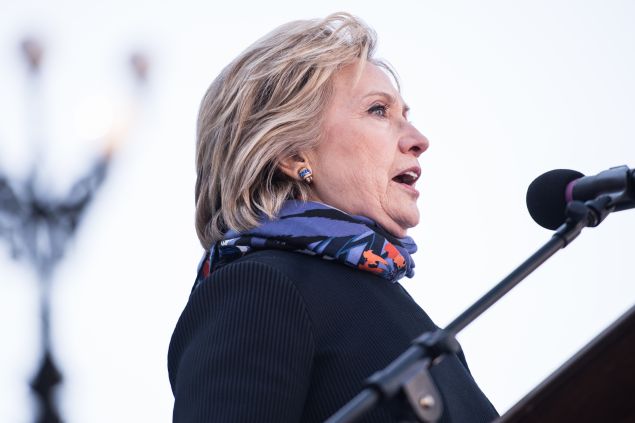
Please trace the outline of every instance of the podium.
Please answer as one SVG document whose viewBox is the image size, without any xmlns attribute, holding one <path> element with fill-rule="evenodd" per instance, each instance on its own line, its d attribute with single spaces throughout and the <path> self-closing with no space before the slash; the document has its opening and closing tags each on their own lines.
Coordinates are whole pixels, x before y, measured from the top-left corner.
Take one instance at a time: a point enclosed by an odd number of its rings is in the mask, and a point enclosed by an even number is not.
<svg viewBox="0 0 635 423">
<path fill-rule="evenodd" d="M 584 423 L 635 423 L 635 305 L 617 320 L 607 328 L 495 422 L 500 423 L 527 423 L 531 422 L 550 423 L 565 423 L 569 422 Z"/>
</svg>

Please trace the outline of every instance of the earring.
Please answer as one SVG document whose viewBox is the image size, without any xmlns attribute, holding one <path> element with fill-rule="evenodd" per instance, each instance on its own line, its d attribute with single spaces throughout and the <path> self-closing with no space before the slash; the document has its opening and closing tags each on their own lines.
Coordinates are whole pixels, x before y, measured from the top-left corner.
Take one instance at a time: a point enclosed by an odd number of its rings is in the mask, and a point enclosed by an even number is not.
<svg viewBox="0 0 635 423">
<path fill-rule="evenodd" d="M 300 178 L 306 182 L 307 184 L 311 184 L 312 182 L 312 174 L 311 170 L 305 167 L 304 167 L 299 170 L 298 174 Z"/>
</svg>

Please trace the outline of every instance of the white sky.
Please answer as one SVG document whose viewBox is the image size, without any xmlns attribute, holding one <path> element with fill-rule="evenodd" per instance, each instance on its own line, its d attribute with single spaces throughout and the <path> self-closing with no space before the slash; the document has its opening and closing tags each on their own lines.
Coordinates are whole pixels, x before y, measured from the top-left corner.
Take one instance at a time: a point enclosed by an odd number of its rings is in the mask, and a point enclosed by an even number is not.
<svg viewBox="0 0 635 423">
<path fill-rule="evenodd" d="M 89 140 L 111 119 L 120 119 L 132 87 L 126 67 L 127 54 L 141 47 L 152 57 L 151 78 L 139 105 L 141 111 L 104 185 L 55 276 L 53 329 L 56 357 L 67 379 L 59 393 L 66 422 L 171 422 L 172 397 L 167 376 L 166 359 L 169 337 L 190 291 L 200 250 L 193 227 L 193 156 L 195 117 L 203 92 L 222 67 L 250 43 L 279 24 L 293 19 L 319 17 L 340 9 L 364 18 L 379 33 L 379 55 L 389 60 L 399 72 L 415 124 L 431 141 L 431 147 L 422 157 L 421 201 L 422 223 L 410 233 L 418 243 L 417 275 L 404 285 L 438 324 L 445 325 L 551 237 L 529 219 L 524 200 L 527 185 L 538 175 L 553 168 L 573 168 L 589 175 L 622 163 L 635 167 L 635 3 L 628 1 L 437 1 L 369 2 L 353 1 L 228 3 L 113 1 L 108 2 L 0 0 L 0 169 L 18 179 L 30 165 L 29 127 L 42 135 L 40 171 L 49 192 L 62 192 L 87 166 L 102 144 Z M 549 261 L 509 295 L 459 336 L 474 376 L 501 413 L 507 409 L 606 326 L 635 303 L 635 286 L 631 262 L 635 214 L 627 211 L 609 217 L 599 228 L 587 229 L 576 242 Z M 11 261 L 4 242 L 0 252 L 0 422 L 32 422 L 33 416 L 27 382 L 38 363 L 36 281 L 26 264 Z M 27 116 L 25 96 L 27 84 L 17 45 L 25 33 L 39 35 L 46 45 L 40 120 Z"/>
</svg>

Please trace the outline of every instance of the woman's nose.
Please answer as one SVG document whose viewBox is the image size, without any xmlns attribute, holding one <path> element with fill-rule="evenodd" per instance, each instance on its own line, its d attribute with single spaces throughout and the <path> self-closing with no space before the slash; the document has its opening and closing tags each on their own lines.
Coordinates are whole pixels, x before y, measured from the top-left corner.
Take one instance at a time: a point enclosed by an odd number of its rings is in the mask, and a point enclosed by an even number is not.
<svg viewBox="0 0 635 423">
<path fill-rule="evenodd" d="M 411 123 L 407 123 L 404 127 L 404 132 L 400 140 L 400 148 L 402 152 L 407 153 L 413 154 L 418 158 L 429 146 L 429 140 L 414 127 Z"/>
</svg>

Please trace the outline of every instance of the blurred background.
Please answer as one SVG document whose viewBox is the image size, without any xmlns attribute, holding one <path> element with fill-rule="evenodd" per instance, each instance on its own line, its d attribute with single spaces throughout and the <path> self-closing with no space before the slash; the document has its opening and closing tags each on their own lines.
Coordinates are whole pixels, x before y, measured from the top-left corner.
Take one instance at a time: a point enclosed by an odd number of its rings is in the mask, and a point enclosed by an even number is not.
<svg viewBox="0 0 635 423">
<path fill-rule="evenodd" d="M 532 222 L 525 208 L 526 187 L 535 177 L 552 168 L 572 168 L 591 175 L 616 165 L 635 165 L 635 3 L 628 1 L 423 1 L 375 2 L 352 1 L 217 3 L 190 0 L 157 2 L 136 0 L 97 2 L 73 0 L 0 2 L 0 276 L 0 422 L 35 422 L 38 408 L 30 386 L 39 370 L 45 346 L 63 379 L 53 390 L 51 399 L 64 422 L 171 422 L 172 399 L 165 361 L 171 333 L 190 292 L 201 251 L 193 226 L 195 116 L 202 95 L 217 73 L 246 46 L 279 24 L 296 19 L 322 17 L 339 9 L 358 15 L 375 28 L 379 36 L 379 55 L 393 64 L 402 78 L 404 97 L 412 109 L 411 118 L 432 143 L 421 159 L 421 224 L 410 233 L 418 243 L 416 276 L 403 284 L 440 326 L 449 322 L 548 239 L 552 235 Z M 599 228 L 587 229 L 575 243 L 557 255 L 459 336 L 473 374 L 501 414 L 635 302 L 635 283 L 632 264 L 635 211 L 611 215 Z M 48 306 L 49 330 L 42 326 L 42 305 Z"/>
</svg>

